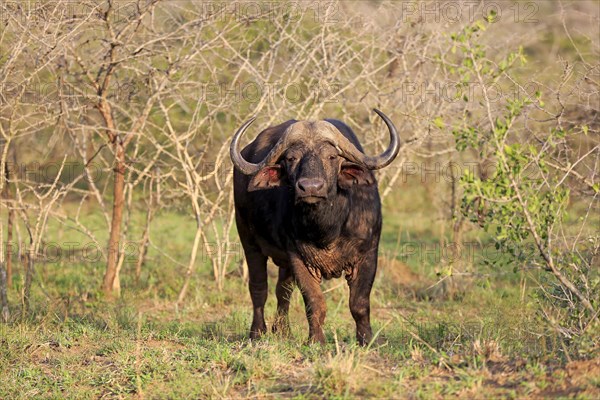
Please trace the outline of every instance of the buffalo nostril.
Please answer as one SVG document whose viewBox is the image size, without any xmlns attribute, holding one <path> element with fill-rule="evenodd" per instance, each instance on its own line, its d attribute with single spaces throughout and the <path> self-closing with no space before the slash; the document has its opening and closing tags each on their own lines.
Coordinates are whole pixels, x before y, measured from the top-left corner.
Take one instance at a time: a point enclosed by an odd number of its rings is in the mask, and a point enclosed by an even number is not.
<svg viewBox="0 0 600 400">
<path fill-rule="evenodd" d="M 324 181 L 320 179 L 303 178 L 298 181 L 297 185 L 299 189 L 303 192 L 307 193 L 312 194 L 318 193 L 324 186 Z"/>
</svg>

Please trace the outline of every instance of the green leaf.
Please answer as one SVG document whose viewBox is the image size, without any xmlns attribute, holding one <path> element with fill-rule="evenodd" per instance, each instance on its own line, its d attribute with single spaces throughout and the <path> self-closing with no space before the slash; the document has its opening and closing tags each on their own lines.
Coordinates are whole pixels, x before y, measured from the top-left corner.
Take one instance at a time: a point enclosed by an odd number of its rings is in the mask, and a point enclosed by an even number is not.
<svg viewBox="0 0 600 400">
<path fill-rule="evenodd" d="M 444 129 L 445 127 L 445 125 L 441 117 L 442 116 L 438 116 L 432 121 L 435 126 L 440 129 Z"/>
</svg>

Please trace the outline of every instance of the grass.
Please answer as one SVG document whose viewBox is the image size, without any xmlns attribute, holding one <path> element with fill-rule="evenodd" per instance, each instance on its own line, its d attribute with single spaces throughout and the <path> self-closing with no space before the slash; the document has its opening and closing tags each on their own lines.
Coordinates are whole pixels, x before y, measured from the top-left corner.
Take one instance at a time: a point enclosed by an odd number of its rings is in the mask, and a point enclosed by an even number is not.
<svg viewBox="0 0 600 400">
<path fill-rule="evenodd" d="M 200 257 L 184 307 L 174 306 L 184 267 L 176 265 L 152 247 L 140 283 L 133 282 L 133 261 L 123 266 L 123 296 L 115 302 L 106 302 L 99 291 L 104 265 L 100 263 L 62 260 L 37 265 L 31 310 L 25 317 L 18 312 L 22 276 L 17 275 L 9 292 L 13 315 L 11 323 L 0 325 L 0 399 L 56 398 L 254 398 L 335 399 L 358 398 L 543 398 L 547 397 L 593 399 L 600 395 L 600 362 L 591 348 L 590 352 L 569 360 L 564 353 L 576 345 L 565 342 L 540 321 L 531 283 L 525 287 L 520 274 L 494 270 L 473 260 L 478 274 L 468 279 L 451 278 L 437 284 L 439 266 L 435 259 L 420 256 L 400 257 L 397 245 L 409 239 L 432 244 L 437 242 L 435 221 L 424 214 L 410 216 L 405 210 L 387 204 L 379 269 L 372 296 L 372 319 L 377 338 L 367 349 L 357 346 L 354 337 L 354 324 L 347 306 L 348 290 L 342 279 L 324 282 L 328 311 L 325 330 L 327 343 L 324 347 L 306 345 L 308 330 L 301 297 L 296 289 L 291 302 L 291 336 L 284 338 L 271 334 L 254 343 L 247 339 L 252 307 L 245 283 L 234 273 L 229 274 L 222 291 L 217 290 L 207 259 Z M 193 220 L 183 215 L 165 211 L 157 216 L 152 232 L 154 243 L 161 243 L 161 252 L 179 255 L 178 261 L 185 262 L 192 240 Z M 266 307 L 268 325 L 275 316 L 275 268 L 270 266 L 270 296 Z M 448 291 L 434 291 L 453 279 L 459 281 Z M 48 231 L 56 235 L 57 227 L 51 226 Z M 407 204 L 402 197 L 394 204 Z M 71 237 L 67 230 L 62 237 Z"/>
</svg>

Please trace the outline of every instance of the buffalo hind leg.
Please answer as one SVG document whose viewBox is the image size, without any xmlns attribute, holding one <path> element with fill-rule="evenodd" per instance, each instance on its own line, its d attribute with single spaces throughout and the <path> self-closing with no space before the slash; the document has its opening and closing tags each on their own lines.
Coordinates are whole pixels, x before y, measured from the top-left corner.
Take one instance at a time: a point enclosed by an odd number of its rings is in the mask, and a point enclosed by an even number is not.
<svg viewBox="0 0 600 400">
<path fill-rule="evenodd" d="M 302 293 L 305 305 L 306 313 L 309 325 L 309 342 L 325 344 L 325 338 L 323 329 L 326 313 L 325 299 L 320 286 L 320 280 L 311 275 L 303 262 L 299 258 L 295 257 L 291 261 L 296 282 Z"/>
<path fill-rule="evenodd" d="M 294 288 L 294 277 L 290 268 L 280 268 L 278 280 L 276 288 L 277 306 L 277 313 L 275 321 L 272 328 L 274 333 L 278 333 L 284 336 L 288 336 L 290 331 L 289 324 L 289 320 L 288 316 L 290 301 Z"/>
<path fill-rule="evenodd" d="M 266 326 L 264 316 L 264 308 L 268 294 L 267 271 L 266 265 L 267 261 L 267 257 L 260 253 L 253 252 L 246 255 L 247 262 L 249 273 L 249 289 L 251 298 L 253 305 L 253 319 L 250 331 L 250 339 L 256 339 L 266 332 Z"/>
<path fill-rule="evenodd" d="M 372 331 L 370 321 L 370 294 L 374 280 L 377 267 L 377 258 L 375 254 L 374 258 L 369 256 L 368 261 L 356 266 L 357 270 L 355 278 L 349 281 L 350 296 L 349 303 L 350 310 L 356 324 L 356 337 L 359 344 L 363 346 L 369 343 L 372 338 Z"/>
</svg>

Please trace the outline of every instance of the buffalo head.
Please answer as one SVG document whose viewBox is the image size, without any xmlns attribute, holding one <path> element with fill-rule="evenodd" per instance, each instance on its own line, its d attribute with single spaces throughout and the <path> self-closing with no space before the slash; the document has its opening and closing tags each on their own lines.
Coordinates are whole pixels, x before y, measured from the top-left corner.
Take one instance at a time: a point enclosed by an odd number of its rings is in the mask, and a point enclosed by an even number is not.
<svg viewBox="0 0 600 400">
<path fill-rule="evenodd" d="M 253 176 L 248 187 L 248 191 L 266 189 L 286 185 L 294 190 L 296 203 L 316 203 L 334 196 L 339 188 L 347 189 L 355 185 L 371 185 L 375 182 L 371 171 L 385 167 L 393 161 L 399 150 L 399 140 L 397 131 L 390 119 L 377 109 L 373 110 L 385 121 L 390 134 L 390 143 L 387 149 L 380 155 L 373 157 L 366 155 L 356 146 L 334 125 L 335 121 L 302 121 L 291 124 L 285 131 L 264 159 L 257 164 L 246 161 L 237 147 L 240 138 L 255 118 L 250 119 L 236 132 L 230 147 L 231 158 L 236 168 L 244 174 Z"/>
</svg>

